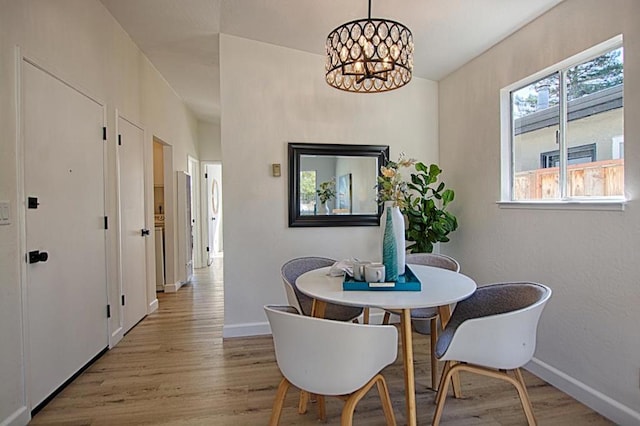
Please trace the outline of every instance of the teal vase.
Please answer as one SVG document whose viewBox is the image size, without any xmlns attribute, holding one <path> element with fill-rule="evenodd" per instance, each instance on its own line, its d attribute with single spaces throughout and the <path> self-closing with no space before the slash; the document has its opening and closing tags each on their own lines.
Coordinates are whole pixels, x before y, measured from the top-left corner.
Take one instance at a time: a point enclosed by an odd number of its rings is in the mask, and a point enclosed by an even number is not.
<svg viewBox="0 0 640 426">
<path fill-rule="evenodd" d="M 396 243 L 396 239 L 394 233 L 391 208 L 387 206 L 385 228 L 383 236 L 383 255 L 382 257 L 385 268 L 385 281 L 397 281 L 398 277 L 398 261 L 397 252 L 398 248 Z"/>
</svg>

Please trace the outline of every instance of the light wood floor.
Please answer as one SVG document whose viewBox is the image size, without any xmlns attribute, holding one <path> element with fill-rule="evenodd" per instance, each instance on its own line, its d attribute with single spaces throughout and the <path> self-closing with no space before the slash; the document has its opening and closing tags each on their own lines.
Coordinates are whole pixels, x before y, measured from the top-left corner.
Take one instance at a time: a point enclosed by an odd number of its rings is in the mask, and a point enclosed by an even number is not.
<svg viewBox="0 0 640 426">
<path fill-rule="evenodd" d="M 159 294 L 159 310 L 142 321 L 114 348 L 106 353 L 47 405 L 32 421 L 32 425 L 126 425 L 130 424 L 179 425 L 267 425 L 272 403 L 281 377 L 275 361 L 271 336 L 222 340 L 223 310 L 221 259 L 210 268 L 196 271 L 195 281 L 172 294 Z M 525 425 L 526 421 L 514 388 L 504 382 L 462 373 L 463 400 L 447 399 L 442 425 Z M 539 425 L 611 425 L 608 421 L 563 393 L 525 372 L 525 377 Z M 430 382 L 428 348 L 428 336 L 414 335 L 418 424 L 430 424 L 434 409 L 434 393 L 427 388 Z M 383 372 L 388 382 L 398 425 L 406 424 L 402 368 L 401 357 Z M 384 417 L 375 388 L 356 408 L 355 425 L 384 425 Z M 297 393 L 293 388 L 287 397 L 280 425 L 318 425 L 313 405 L 306 415 L 297 415 Z M 342 400 L 327 399 L 328 425 L 339 425 Z M 274 296 L 274 303 L 284 300 L 283 294 Z"/>
</svg>

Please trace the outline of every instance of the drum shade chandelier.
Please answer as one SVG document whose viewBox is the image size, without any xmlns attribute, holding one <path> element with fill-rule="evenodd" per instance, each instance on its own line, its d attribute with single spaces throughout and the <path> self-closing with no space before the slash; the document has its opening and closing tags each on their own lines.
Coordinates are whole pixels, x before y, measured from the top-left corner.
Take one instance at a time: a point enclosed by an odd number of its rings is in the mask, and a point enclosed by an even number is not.
<svg viewBox="0 0 640 426">
<path fill-rule="evenodd" d="M 327 38 L 326 45 L 327 56 L 326 61 L 326 80 L 328 84 L 338 89 L 350 92 L 369 93 L 383 92 L 393 90 L 403 86 L 412 79 L 414 45 L 411 31 L 401 23 L 387 19 L 371 18 L 371 0 L 368 1 L 368 18 L 348 22 L 331 31 Z"/>
</svg>

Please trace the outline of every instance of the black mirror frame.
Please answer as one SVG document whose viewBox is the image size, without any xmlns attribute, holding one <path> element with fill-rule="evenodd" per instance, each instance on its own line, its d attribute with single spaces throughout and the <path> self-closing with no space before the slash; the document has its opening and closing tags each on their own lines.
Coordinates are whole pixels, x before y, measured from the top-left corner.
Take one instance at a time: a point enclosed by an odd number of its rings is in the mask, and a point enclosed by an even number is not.
<svg viewBox="0 0 640 426">
<path fill-rule="evenodd" d="M 382 208 L 379 204 L 377 214 L 341 215 L 321 215 L 301 216 L 299 203 L 300 197 L 299 175 L 300 165 L 300 156 L 305 155 L 332 155 L 362 157 L 376 157 L 378 166 L 377 175 L 381 176 L 380 166 L 385 165 L 389 157 L 389 145 L 383 145 L 323 144 L 299 143 L 288 143 L 288 169 L 289 173 L 288 192 L 289 227 L 333 227 L 356 226 L 379 226 Z"/>
</svg>

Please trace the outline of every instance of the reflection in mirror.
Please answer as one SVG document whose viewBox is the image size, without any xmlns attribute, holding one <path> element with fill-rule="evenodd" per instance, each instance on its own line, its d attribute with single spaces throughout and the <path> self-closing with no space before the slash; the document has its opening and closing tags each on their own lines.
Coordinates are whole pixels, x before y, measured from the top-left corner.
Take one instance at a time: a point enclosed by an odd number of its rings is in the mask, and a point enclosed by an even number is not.
<svg viewBox="0 0 640 426">
<path fill-rule="evenodd" d="M 376 193 L 377 159 L 370 157 L 358 157 L 314 155 L 302 155 L 300 159 L 300 215 L 355 214 L 376 214 L 378 208 L 375 198 Z"/>
<path fill-rule="evenodd" d="M 307 226 L 378 226 L 380 209 L 376 201 L 376 185 L 381 166 L 388 157 L 389 146 L 327 144 L 299 144 L 289 143 L 289 223 L 290 227 Z"/>
</svg>

